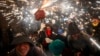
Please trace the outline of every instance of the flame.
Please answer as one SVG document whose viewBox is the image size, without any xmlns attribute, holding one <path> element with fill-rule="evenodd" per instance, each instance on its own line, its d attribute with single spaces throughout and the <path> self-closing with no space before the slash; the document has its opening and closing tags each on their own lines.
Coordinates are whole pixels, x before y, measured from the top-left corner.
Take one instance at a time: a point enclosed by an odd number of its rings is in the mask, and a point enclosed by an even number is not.
<svg viewBox="0 0 100 56">
<path fill-rule="evenodd" d="M 41 8 L 44 8 L 45 6 L 49 1 L 50 0 L 43 0 Z"/>
<path fill-rule="evenodd" d="M 42 8 L 42 9 L 51 5 L 55 2 L 57 2 L 57 0 L 43 0 L 41 8 Z"/>
</svg>

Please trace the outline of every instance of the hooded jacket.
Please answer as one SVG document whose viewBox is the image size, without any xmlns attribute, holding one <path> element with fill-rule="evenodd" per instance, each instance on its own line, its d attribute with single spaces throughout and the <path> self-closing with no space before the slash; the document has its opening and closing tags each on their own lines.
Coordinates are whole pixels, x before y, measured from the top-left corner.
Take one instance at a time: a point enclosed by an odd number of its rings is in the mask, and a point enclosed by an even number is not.
<svg viewBox="0 0 100 56">
<path fill-rule="evenodd" d="M 15 48 L 17 44 L 18 46 L 18 44 L 26 42 L 30 44 L 30 49 L 27 55 L 25 56 L 45 56 L 45 54 L 42 49 L 34 45 L 33 41 L 26 36 L 18 36 L 14 38 L 11 44 L 13 47 L 14 45 L 14 49 L 12 50 L 11 51 L 8 55 L 11 56 L 19 56 L 16 51 Z"/>
</svg>

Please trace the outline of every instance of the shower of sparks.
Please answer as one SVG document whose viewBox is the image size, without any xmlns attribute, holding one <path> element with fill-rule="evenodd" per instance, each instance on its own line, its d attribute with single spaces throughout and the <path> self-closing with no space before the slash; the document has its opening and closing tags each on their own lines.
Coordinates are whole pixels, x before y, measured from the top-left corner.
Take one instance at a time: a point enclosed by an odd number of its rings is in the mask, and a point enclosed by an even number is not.
<svg viewBox="0 0 100 56">
<path fill-rule="evenodd" d="M 90 0 L 86 1 L 80 0 L 70 0 L 72 1 L 68 0 L 2 0 L 4 1 L 0 1 L 0 14 L 1 12 L 3 16 L 8 23 L 8 25 L 15 26 L 17 26 L 14 24 L 23 24 L 26 30 L 26 31 L 31 30 L 37 30 L 42 22 L 40 21 L 36 21 L 34 15 L 35 12 L 39 9 L 43 9 L 45 11 L 46 15 L 45 20 L 44 18 L 45 23 L 48 23 L 57 25 L 58 27 L 62 27 L 63 29 L 67 29 L 66 24 L 66 22 L 71 21 L 75 21 L 80 28 L 83 29 L 85 25 L 86 26 L 89 22 L 90 20 L 91 22 L 91 17 L 94 15 L 98 15 L 99 19 L 100 17 L 100 1 L 97 0 L 94 2 Z"/>
</svg>

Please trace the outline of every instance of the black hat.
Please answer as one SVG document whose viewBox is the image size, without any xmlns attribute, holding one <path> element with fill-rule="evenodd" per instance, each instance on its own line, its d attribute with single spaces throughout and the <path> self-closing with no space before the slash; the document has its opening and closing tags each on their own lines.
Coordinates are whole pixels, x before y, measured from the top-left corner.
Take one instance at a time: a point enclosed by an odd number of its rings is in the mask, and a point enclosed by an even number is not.
<svg viewBox="0 0 100 56">
<path fill-rule="evenodd" d="M 32 47 L 34 45 L 32 40 L 28 38 L 28 37 L 24 35 L 19 35 L 21 36 L 16 36 L 13 40 L 11 44 L 11 45 L 15 45 L 26 42 L 30 44 Z"/>
<path fill-rule="evenodd" d="M 93 15 L 91 19 L 99 19 L 98 15 Z"/>
</svg>

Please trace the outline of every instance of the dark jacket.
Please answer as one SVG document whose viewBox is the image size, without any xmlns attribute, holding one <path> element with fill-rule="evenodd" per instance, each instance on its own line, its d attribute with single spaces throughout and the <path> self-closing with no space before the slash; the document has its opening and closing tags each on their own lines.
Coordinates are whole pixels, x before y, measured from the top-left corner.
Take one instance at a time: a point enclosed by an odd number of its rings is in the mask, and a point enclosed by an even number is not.
<svg viewBox="0 0 100 56">
<path fill-rule="evenodd" d="M 7 55 L 12 56 L 19 56 L 15 49 L 16 45 L 18 45 L 18 44 L 26 42 L 30 44 L 30 49 L 27 55 L 25 56 L 45 56 L 45 54 L 42 49 L 34 45 L 33 41 L 26 36 L 27 35 L 23 35 L 20 33 L 18 33 L 15 37 L 11 44 L 13 47 L 14 45 L 14 49 Z"/>
<path fill-rule="evenodd" d="M 31 46 L 31 49 L 27 55 L 28 56 L 46 56 L 46 55 L 43 51 L 38 49 L 37 47 L 33 47 L 33 49 Z M 10 56 L 18 56 L 18 55 L 15 49 L 14 49 L 7 55 Z"/>
</svg>

